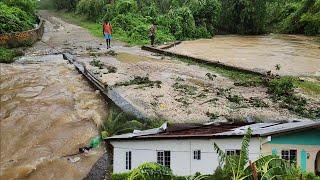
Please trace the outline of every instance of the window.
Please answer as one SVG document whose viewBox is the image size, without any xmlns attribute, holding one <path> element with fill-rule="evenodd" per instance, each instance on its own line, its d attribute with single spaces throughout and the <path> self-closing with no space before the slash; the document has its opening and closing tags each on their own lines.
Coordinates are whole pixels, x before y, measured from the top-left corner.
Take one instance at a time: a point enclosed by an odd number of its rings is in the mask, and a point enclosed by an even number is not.
<svg viewBox="0 0 320 180">
<path fill-rule="evenodd" d="M 240 150 L 238 149 L 227 149 L 226 152 L 227 155 L 230 156 L 235 156 L 235 155 L 239 156 L 240 154 Z"/>
<path fill-rule="evenodd" d="M 126 168 L 127 170 L 131 170 L 131 151 L 127 151 L 129 152 L 126 152 Z"/>
<path fill-rule="evenodd" d="M 292 150 L 292 149 L 290 150 L 282 150 L 281 153 L 281 158 L 286 160 L 291 164 L 295 164 L 296 166 L 297 160 L 297 150 Z"/>
<path fill-rule="evenodd" d="M 195 161 L 196 160 L 201 160 L 201 150 L 197 150 L 193 151 L 195 153 L 193 153 Z"/>
<path fill-rule="evenodd" d="M 171 160 L 170 151 L 157 151 L 157 163 L 165 166 L 170 168 L 170 162 Z"/>
</svg>

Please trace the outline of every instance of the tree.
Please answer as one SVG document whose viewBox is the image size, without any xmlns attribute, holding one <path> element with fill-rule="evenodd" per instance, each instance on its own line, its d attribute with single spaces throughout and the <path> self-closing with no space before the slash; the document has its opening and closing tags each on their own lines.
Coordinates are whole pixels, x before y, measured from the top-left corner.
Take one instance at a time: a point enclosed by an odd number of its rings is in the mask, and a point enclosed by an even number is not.
<svg viewBox="0 0 320 180">
<path fill-rule="evenodd" d="M 106 139 L 111 136 L 130 132 L 137 128 L 141 128 L 142 124 L 136 120 L 132 120 L 128 121 L 128 117 L 123 113 L 119 113 L 112 109 L 109 112 L 107 119 L 104 121 L 103 126 L 103 130 L 101 133 L 102 137 L 106 142 L 106 146 L 108 157 L 108 163 L 109 163 L 107 167 L 111 167 L 112 166 L 113 158 L 113 147 L 110 142 Z"/>
<path fill-rule="evenodd" d="M 265 29 L 266 11 L 266 0 L 254 0 L 256 1 L 248 0 L 225 0 L 221 1 L 223 10 L 221 16 L 219 26 L 220 24 L 219 30 L 224 33 L 230 33 L 251 34 L 259 34 L 264 33 Z"/>
<path fill-rule="evenodd" d="M 193 14 L 197 28 L 201 27 L 205 27 L 208 32 L 209 32 L 211 36 L 215 34 L 216 29 L 221 13 L 221 2 L 218 0 L 193 0 L 192 2 L 191 0 L 189 7 L 191 10 Z"/>
</svg>

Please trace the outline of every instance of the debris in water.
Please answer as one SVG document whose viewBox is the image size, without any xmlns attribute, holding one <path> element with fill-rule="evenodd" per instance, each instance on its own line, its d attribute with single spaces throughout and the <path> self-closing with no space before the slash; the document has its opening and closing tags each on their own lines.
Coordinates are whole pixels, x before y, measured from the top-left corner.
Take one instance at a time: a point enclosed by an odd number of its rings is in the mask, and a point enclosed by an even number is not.
<svg viewBox="0 0 320 180">
<path fill-rule="evenodd" d="M 71 163 L 75 163 L 79 161 L 80 161 L 81 158 L 80 157 L 76 157 L 74 158 L 68 158 L 68 159 Z"/>
</svg>

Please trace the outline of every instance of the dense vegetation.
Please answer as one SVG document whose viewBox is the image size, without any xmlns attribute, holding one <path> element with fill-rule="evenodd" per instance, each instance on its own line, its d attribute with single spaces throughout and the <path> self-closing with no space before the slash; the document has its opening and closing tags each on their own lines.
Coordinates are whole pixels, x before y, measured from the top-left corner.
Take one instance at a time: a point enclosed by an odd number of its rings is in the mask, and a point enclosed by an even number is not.
<svg viewBox="0 0 320 180">
<path fill-rule="evenodd" d="M 115 30 L 116 36 L 121 40 L 131 43 L 135 43 L 142 44 L 147 42 L 148 38 L 148 28 L 152 22 L 156 22 L 158 26 L 157 40 L 160 42 L 197 38 L 207 38 L 217 34 L 261 34 L 270 32 L 285 33 L 294 33 L 312 35 L 320 35 L 320 0 L 258 0 L 254 1 L 250 0 L 165 0 L 161 1 L 153 0 L 119 0 L 115 1 L 95 0 L 53 0 L 57 9 L 65 9 L 75 12 L 79 15 L 85 16 L 88 20 L 99 23 L 104 19 L 112 22 Z"/>
<path fill-rule="evenodd" d="M 22 31 L 28 30 L 33 28 L 36 21 L 35 10 L 36 12 L 36 1 L 34 0 L 2 0 L 0 3 L 0 33 L 6 33 Z"/>
<path fill-rule="evenodd" d="M 0 63 L 10 63 L 14 62 L 14 58 L 17 56 L 22 55 L 22 53 L 15 50 L 3 48 L 0 48 Z"/>
</svg>

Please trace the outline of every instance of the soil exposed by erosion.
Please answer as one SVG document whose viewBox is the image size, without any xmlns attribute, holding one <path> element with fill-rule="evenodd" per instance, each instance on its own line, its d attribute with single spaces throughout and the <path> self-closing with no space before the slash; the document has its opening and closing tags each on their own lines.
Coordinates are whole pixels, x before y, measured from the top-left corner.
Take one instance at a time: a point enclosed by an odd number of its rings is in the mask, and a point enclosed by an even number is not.
<svg viewBox="0 0 320 180">
<path fill-rule="evenodd" d="M 261 69 L 267 71 L 271 70 L 273 72 L 281 75 L 308 76 L 320 76 L 320 44 L 316 42 L 310 37 L 294 35 L 271 35 L 267 36 L 216 36 L 211 39 L 202 39 L 191 41 L 186 41 L 168 50 L 170 51 L 194 57 L 201 58 L 208 60 L 218 61 L 230 65 L 250 69 Z M 276 64 L 280 65 L 280 69 L 276 71 Z"/>
</svg>

